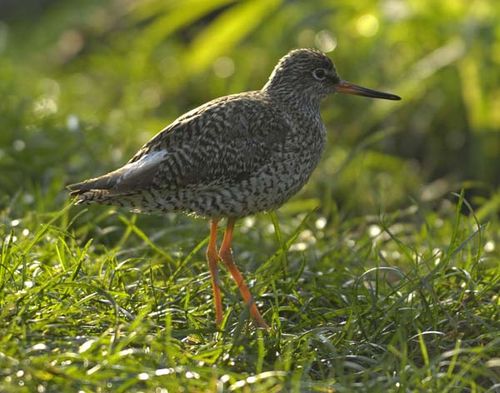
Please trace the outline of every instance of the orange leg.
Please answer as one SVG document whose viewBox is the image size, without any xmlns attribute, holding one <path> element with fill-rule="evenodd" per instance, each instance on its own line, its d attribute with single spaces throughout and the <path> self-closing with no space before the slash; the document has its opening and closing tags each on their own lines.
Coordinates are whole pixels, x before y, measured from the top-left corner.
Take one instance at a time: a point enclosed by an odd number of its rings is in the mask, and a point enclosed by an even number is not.
<svg viewBox="0 0 500 393">
<path fill-rule="evenodd" d="M 218 254 L 230 272 L 238 287 L 245 303 L 246 303 L 249 308 L 251 316 L 258 325 L 269 330 L 269 327 L 261 315 L 246 284 L 242 275 L 235 264 L 233 260 L 231 248 L 235 219 L 229 218 L 228 221 L 226 231 L 225 231 L 221 247 Z"/>
<path fill-rule="evenodd" d="M 217 263 L 218 265 L 219 258 L 216 247 L 217 247 L 216 241 L 218 220 L 216 219 L 212 219 L 210 225 L 210 234 L 209 241 L 206 253 L 207 258 L 209 266 L 211 277 L 211 281 L 213 292 L 214 301 L 215 309 L 216 323 L 217 327 L 220 327 L 223 317 L 222 310 L 221 293 L 219 285 Z"/>
</svg>

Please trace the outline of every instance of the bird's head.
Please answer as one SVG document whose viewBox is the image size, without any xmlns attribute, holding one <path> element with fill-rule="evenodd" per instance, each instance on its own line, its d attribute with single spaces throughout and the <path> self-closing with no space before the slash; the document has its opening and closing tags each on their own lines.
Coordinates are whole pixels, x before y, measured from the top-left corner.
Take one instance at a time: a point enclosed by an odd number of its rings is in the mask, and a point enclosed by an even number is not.
<svg viewBox="0 0 500 393">
<path fill-rule="evenodd" d="M 334 65 L 330 59 L 323 53 L 314 49 L 297 49 L 291 51 L 280 60 L 274 69 L 267 83 L 263 88 L 273 93 L 277 93 L 283 95 L 303 96 L 316 101 L 332 93 L 338 93 L 358 95 L 375 98 L 394 100 L 401 100 L 399 96 L 362 87 L 343 80 L 338 75 Z"/>
</svg>

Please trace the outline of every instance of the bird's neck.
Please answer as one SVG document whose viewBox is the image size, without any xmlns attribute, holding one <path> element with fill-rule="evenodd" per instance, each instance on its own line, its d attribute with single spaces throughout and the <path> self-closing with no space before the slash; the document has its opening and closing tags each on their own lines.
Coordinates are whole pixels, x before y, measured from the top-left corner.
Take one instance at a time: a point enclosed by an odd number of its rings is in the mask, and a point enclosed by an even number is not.
<svg viewBox="0 0 500 393">
<path fill-rule="evenodd" d="M 319 112 L 321 97 L 315 95 L 311 95 L 306 91 L 299 91 L 295 88 L 293 88 L 289 85 L 275 85 L 272 81 L 268 81 L 268 83 L 262 88 L 262 92 L 270 97 L 273 101 L 278 102 L 285 108 L 290 111 L 297 113 L 307 112 L 315 116 L 319 116 Z"/>
<path fill-rule="evenodd" d="M 303 145 L 304 141 L 309 141 L 307 148 L 319 153 L 317 156 L 318 160 L 325 144 L 326 136 L 326 130 L 321 118 L 320 109 L 320 97 L 314 98 L 306 94 L 277 89 L 267 89 L 263 87 L 262 92 L 280 107 L 292 126 L 289 134 L 290 140 L 293 140 L 292 146 L 298 146 Z"/>
</svg>

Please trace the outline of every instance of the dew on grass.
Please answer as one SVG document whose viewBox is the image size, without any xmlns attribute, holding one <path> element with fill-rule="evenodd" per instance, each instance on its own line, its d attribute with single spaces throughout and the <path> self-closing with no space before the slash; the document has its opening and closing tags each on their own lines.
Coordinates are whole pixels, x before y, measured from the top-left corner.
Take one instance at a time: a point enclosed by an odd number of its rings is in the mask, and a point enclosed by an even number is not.
<svg viewBox="0 0 500 393">
<path fill-rule="evenodd" d="M 491 240 L 490 240 L 486 242 L 484 246 L 484 251 L 487 252 L 493 252 L 495 249 L 495 243 Z"/>
<path fill-rule="evenodd" d="M 124 357 L 132 354 L 136 351 L 132 348 L 127 348 L 129 349 L 120 350 L 122 351 L 118 352 L 119 357 Z"/>
<path fill-rule="evenodd" d="M 439 263 L 443 254 L 443 250 L 442 250 L 438 248 L 434 248 L 432 251 L 432 255 L 435 259 L 436 260 L 436 264 Z"/>
<path fill-rule="evenodd" d="M 321 230 L 325 228 L 327 223 L 327 219 L 324 217 L 319 217 L 315 222 L 315 227 L 319 230 Z"/>
<path fill-rule="evenodd" d="M 415 257 L 415 263 L 419 264 L 423 262 L 424 259 L 423 258 L 421 254 L 416 254 Z"/>
<path fill-rule="evenodd" d="M 251 217 L 245 217 L 242 221 L 242 225 L 240 229 L 242 233 L 247 233 L 255 224 L 255 217 Z"/>
<path fill-rule="evenodd" d="M 371 225 L 370 225 L 368 229 L 368 233 L 370 237 L 374 238 L 380 235 L 382 231 L 380 227 L 380 226 L 373 224 Z"/>
<path fill-rule="evenodd" d="M 86 374 L 89 375 L 91 375 L 95 373 L 100 370 L 102 366 L 101 364 L 98 364 L 88 370 Z"/>
<path fill-rule="evenodd" d="M 31 351 L 43 351 L 48 349 L 47 345 L 43 343 L 38 343 L 34 345 L 28 350 Z"/>
<path fill-rule="evenodd" d="M 306 243 L 304 242 L 300 242 L 298 243 L 292 244 L 289 249 L 291 251 L 305 251 L 307 248 L 308 247 Z"/>
<path fill-rule="evenodd" d="M 415 300 L 416 294 L 415 292 L 410 292 L 406 298 L 406 302 L 410 303 L 411 302 L 412 302 L 414 298 Z"/>
<path fill-rule="evenodd" d="M 78 353 L 83 353 L 90 349 L 96 340 L 95 339 L 91 339 L 83 343 L 79 348 Z"/>
<path fill-rule="evenodd" d="M 197 373 L 192 371 L 187 371 L 185 374 L 186 378 L 191 379 L 199 379 L 200 377 L 201 376 Z"/>
<path fill-rule="evenodd" d="M 307 230 L 303 230 L 299 235 L 299 239 L 304 241 L 305 242 L 313 244 L 316 243 L 316 239 L 313 234 L 311 230 L 305 229 Z"/>
<path fill-rule="evenodd" d="M 160 376 L 172 374 L 175 370 L 172 368 L 161 368 L 163 369 L 159 369 L 155 370 L 155 374 L 156 376 Z"/>
<path fill-rule="evenodd" d="M 29 280 L 28 280 L 24 282 L 24 287 L 28 288 L 29 289 L 34 287 L 35 283 L 33 281 Z"/>
<path fill-rule="evenodd" d="M 42 265 L 40 261 L 38 260 L 33 260 L 33 261 L 28 267 L 28 269 L 32 272 L 34 272 L 40 270 L 40 266 Z"/>
<path fill-rule="evenodd" d="M 137 378 L 142 381 L 148 380 L 149 378 L 149 374 L 145 372 L 138 374 L 138 377 Z"/>
<path fill-rule="evenodd" d="M 17 240 L 17 236 L 9 234 L 7 234 L 4 239 L 4 243 L 15 243 Z"/>
</svg>

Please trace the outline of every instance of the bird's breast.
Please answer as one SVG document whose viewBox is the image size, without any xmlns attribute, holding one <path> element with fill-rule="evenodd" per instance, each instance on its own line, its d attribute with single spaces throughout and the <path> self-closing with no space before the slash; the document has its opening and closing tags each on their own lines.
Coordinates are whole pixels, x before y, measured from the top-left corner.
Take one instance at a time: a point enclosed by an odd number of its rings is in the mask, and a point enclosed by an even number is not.
<svg viewBox="0 0 500 393">
<path fill-rule="evenodd" d="M 287 148 L 296 155 L 298 160 L 311 160 L 314 167 L 318 162 L 324 149 L 326 141 L 326 129 L 318 114 L 318 116 L 308 117 L 300 119 L 294 123 L 289 134 L 288 143 Z"/>
<path fill-rule="evenodd" d="M 325 128 L 321 121 L 317 122 L 308 121 L 310 122 L 295 122 L 296 126 L 288 135 L 283 151 L 282 162 L 285 164 L 280 168 L 284 175 L 279 178 L 280 183 L 286 184 L 287 194 L 293 195 L 305 185 L 312 173 L 319 163 L 326 141 L 326 133 Z"/>
</svg>

